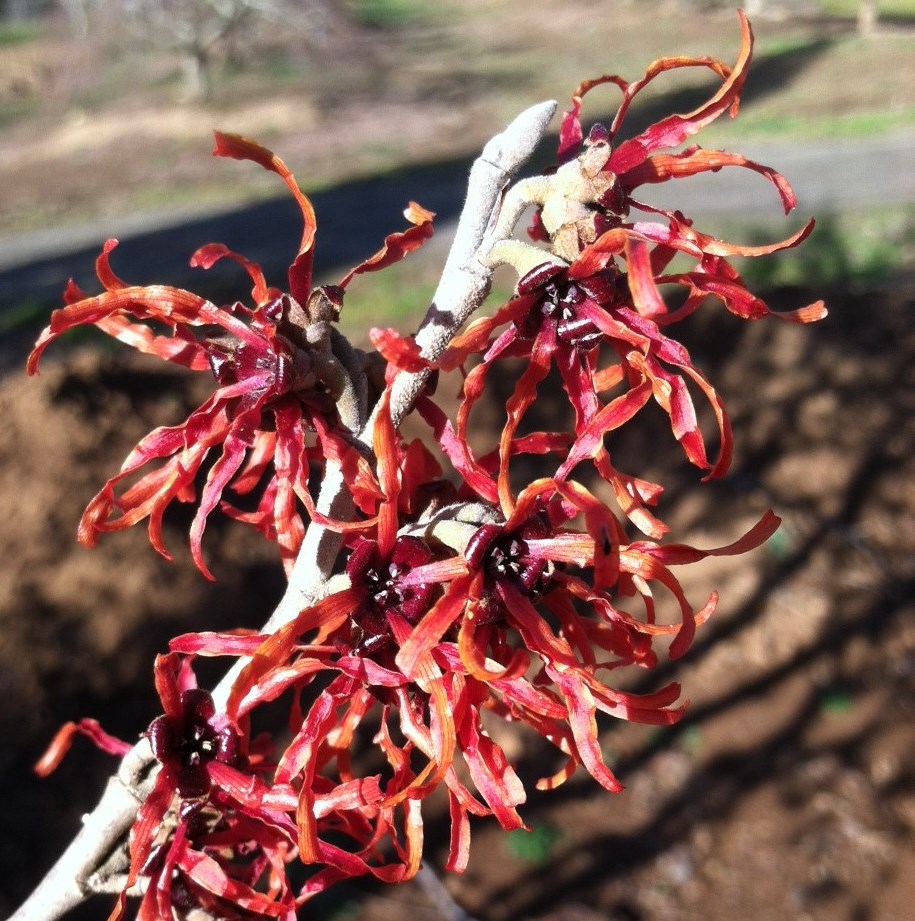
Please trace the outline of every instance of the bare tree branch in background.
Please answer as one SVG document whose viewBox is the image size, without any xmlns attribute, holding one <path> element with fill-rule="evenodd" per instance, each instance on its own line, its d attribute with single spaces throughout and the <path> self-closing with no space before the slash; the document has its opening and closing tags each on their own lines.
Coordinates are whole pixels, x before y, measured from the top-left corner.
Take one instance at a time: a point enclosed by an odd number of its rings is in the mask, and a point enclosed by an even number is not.
<svg viewBox="0 0 915 921">
<path fill-rule="evenodd" d="M 857 29 L 859 34 L 866 35 L 872 34 L 876 28 L 879 16 L 877 0 L 860 0 L 857 18 Z"/>
<path fill-rule="evenodd" d="M 300 35 L 308 44 L 321 44 L 338 19 L 337 5 L 331 0 L 59 0 L 75 33 L 82 37 L 96 36 L 115 43 L 120 39 L 178 54 L 181 58 L 185 97 L 189 99 L 197 99 L 207 96 L 211 90 L 215 67 L 226 61 L 245 61 L 263 41 L 279 31 Z"/>
</svg>

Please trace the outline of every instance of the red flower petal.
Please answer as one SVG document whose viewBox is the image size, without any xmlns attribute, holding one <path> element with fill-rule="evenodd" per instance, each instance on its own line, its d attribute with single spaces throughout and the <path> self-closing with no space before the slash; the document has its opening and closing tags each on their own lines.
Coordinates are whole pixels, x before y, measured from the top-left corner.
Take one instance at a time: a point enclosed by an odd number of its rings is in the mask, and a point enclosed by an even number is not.
<svg viewBox="0 0 915 921">
<path fill-rule="evenodd" d="M 644 381 L 604 406 L 577 435 L 576 440 L 566 459 L 556 472 L 556 478 L 560 480 L 567 478 L 578 464 L 594 455 L 603 445 L 603 439 L 606 434 L 628 422 L 647 402 L 652 393 L 651 383 Z"/>
<path fill-rule="evenodd" d="M 578 754 L 587 770 L 605 789 L 615 793 L 622 790 L 623 786 L 604 763 L 599 740 L 595 715 L 596 707 L 589 688 L 574 672 L 547 665 L 547 671 L 560 687 L 568 709 L 569 723 L 575 742 Z"/>
<path fill-rule="evenodd" d="M 781 199 L 785 214 L 789 213 L 797 204 L 797 199 L 788 181 L 778 172 L 738 154 L 715 150 L 705 150 L 698 147 L 692 147 L 674 154 L 654 154 L 621 176 L 620 181 L 627 194 L 645 183 L 659 183 L 674 178 L 680 178 L 710 171 L 716 172 L 724 167 L 735 166 L 752 170 L 763 176 L 774 185 Z"/>
<path fill-rule="evenodd" d="M 58 730 L 45 752 L 32 769 L 40 777 L 46 777 L 55 770 L 71 746 L 74 738 L 78 734 L 85 735 L 99 748 L 106 753 L 123 757 L 131 750 L 132 746 L 105 732 L 97 721 L 92 719 L 83 719 L 77 722 L 67 722 Z"/>
<path fill-rule="evenodd" d="M 509 463 L 512 441 L 524 415 L 536 398 L 536 388 L 546 377 L 552 365 L 552 356 L 556 346 L 556 322 L 548 320 L 543 323 L 532 346 L 528 363 L 518 381 L 512 394 L 506 403 L 507 419 L 502 431 L 499 450 L 500 460 L 498 483 L 499 500 L 503 513 L 506 517 L 510 516 L 515 504 L 509 477 Z"/>
<path fill-rule="evenodd" d="M 278 174 L 289 188 L 299 205 L 304 219 L 304 227 L 298 253 L 289 270 L 290 294 L 303 305 L 311 292 L 312 278 L 313 246 L 317 224 L 313 207 L 308 197 L 302 192 L 286 164 L 270 150 L 240 135 L 215 132 L 215 144 L 213 152 L 215 156 L 254 161 L 266 169 Z"/>
<path fill-rule="evenodd" d="M 621 77 L 614 75 L 603 75 L 603 76 L 582 82 L 574 92 L 572 98 L 572 106 L 570 110 L 564 113 L 560 129 L 559 145 L 557 158 L 561 164 L 578 153 L 583 137 L 580 120 L 583 97 L 595 87 L 609 83 L 613 83 L 625 93 L 628 83 Z"/>
<path fill-rule="evenodd" d="M 686 115 L 671 115 L 654 124 L 639 135 L 619 145 L 612 154 L 607 167 L 619 176 L 642 164 L 647 155 L 660 149 L 676 147 L 730 108 L 734 115 L 745 82 L 753 48 L 753 37 L 748 18 L 742 10 L 737 10 L 741 21 L 742 39 L 737 61 L 720 88 L 707 102 Z M 626 109 L 634 96 L 657 74 L 669 69 L 701 63 L 723 74 L 728 73 L 719 62 L 711 60 L 675 58 L 653 64 L 643 80 L 627 89 L 626 97 L 611 128 L 611 135 L 615 135 Z"/>
<path fill-rule="evenodd" d="M 149 326 L 133 322 L 124 315 L 113 314 L 96 321 L 95 325 L 105 333 L 145 354 L 151 354 L 196 371 L 209 370 L 209 363 L 205 347 L 184 332 L 181 326 L 176 328 L 173 336 L 156 335 Z"/>
<path fill-rule="evenodd" d="M 434 234 L 433 221 L 436 214 L 411 201 L 404 215 L 414 226 L 402 232 L 389 234 L 385 239 L 384 244 L 378 252 L 355 267 L 340 281 L 339 286 L 344 289 L 355 275 L 380 270 L 401 260 L 407 255 L 424 244 Z"/>
<path fill-rule="evenodd" d="M 190 528 L 190 542 L 192 557 L 199 570 L 211 581 L 215 579 L 203 560 L 201 544 L 207 517 L 217 506 L 223 491 L 242 465 L 250 442 L 238 433 L 246 427 L 246 423 L 254 425 L 261 415 L 257 410 L 236 418 L 223 443 L 222 453 L 208 473 L 206 482 L 202 491 L 200 503 Z"/>
<path fill-rule="evenodd" d="M 419 348 L 412 337 L 406 338 L 399 335 L 395 330 L 388 328 L 384 329 L 372 328 L 369 333 L 373 345 L 386 361 L 398 370 L 414 373 L 435 368 L 434 364 L 421 356 Z"/>
<path fill-rule="evenodd" d="M 396 657 L 398 667 L 406 677 L 412 680 L 417 676 L 419 663 L 434 647 L 449 628 L 461 615 L 467 600 L 467 593 L 471 580 L 468 575 L 454 580 L 451 585 L 426 614 L 419 621 L 401 645 Z"/>
<path fill-rule="evenodd" d="M 460 731 L 460 741 L 461 751 L 475 786 L 496 817 L 503 829 L 510 830 L 526 827 L 514 807 L 526 802 L 526 793 L 523 785 L 502 751 L 483 730 L 475 717 L 463 720 Z"/>
<path fill-rule="evenodd" d="M 208 269 L 221 259 L 228 258 L 242 265 L 246 270 L 254 284 L 252 292 L 252 297 L 255 304 L 262 305 L 270 298 L 270 291 L 260 265 L 229 249 L 222 244 L 212 243 L 199 248 L 192 256 L 190 260 L 190 266 Z"/>
</svg>

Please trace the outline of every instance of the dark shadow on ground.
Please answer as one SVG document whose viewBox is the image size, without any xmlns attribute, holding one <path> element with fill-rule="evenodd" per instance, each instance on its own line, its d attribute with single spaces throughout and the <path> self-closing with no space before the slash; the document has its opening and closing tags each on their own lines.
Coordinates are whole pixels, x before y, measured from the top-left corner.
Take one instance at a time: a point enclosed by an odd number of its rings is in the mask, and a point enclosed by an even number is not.
<svg viewBox="0 0 915 921">
<path fill-rule="evenodd" d="M 739 449 L 731 480 L 708 489 L 662 460 L 678 453 L 662 417 L 610 441 L 614 461 L 625 471 L 652 469 L 671 484 L 664 507 L 675 510 L 685 503 L 691 521 L 726 520 L 749 501 L 773 506 L 784 518 L 785 549 L 773 547 L 757 587 L 738 610 L 705 626 L 685 660 L 664 665 L 631 687 L 646 694 L 675 680 L 702 673 L 722 649 L 754 649 L 779 604 L 797 608 L 792 617 L 804 619 L 806 592 L 830 613 L 793 651 L 747 673 L 728 676 L 727 689 L 718 693 L 710 685 L 682 722 L 619 756 L 613 767 L 627 784 L 655 776 L 660 791 L 647 816 L 622 832 L 611 831 L 613 821 L 596 818 L 594 835 L 575 835 L 575 844 L 555 849 L 548 876 L 537 869 L 513 875 L 487 895 L 481 917 L 503 921 L 560 917 L 572 894 L 576 903 L 600 907 L 604 918 L 655 918 L 620 894 L 648 885 L 667 886 L 656 869 L 673 860 L 685 861 L 690 880 L 702 874 L 695 829 L 704 827 L 721 836 L 760 791 L 772 790 L 796 823 L 797 849 L 772 857 L 781 868 L 811 859 L 802 852 L 842 836 L 812 805 L 815 792 L 836 811 L 863 809 L 841 784 L 873 784 L 870 805 L 913 794 L 915 779 L 909 764 L 882 790 L 878 782 L 863 779 L 872 771 L 873 753 L 906 720 L 915 700 L 915 654 L 903 637 L 915 628 L 915 576 L 905 522 L 912 513 L 903 498 L 913 484 L 911 407 L 915 404 L 915 341 L 905 328 L 912 303 L 907 275 L 889 290 L 827 293 L 832 316 L 819 327 L 806 330 L 777 324 L 737 324 L 711 309 L 684 338 L 711 381 L 730 381 L 722 392 L 732 411 Z M 796 903 L 835 917 L 882 917 L 870 894 L 900 875 L 890 867 L 868 879 L 851 880 L 833 867 L 819 883 L 786 871 Z M 695 739 L 772 700 L 771 724 L 746 733 L 755 740 L 749 748 L 703 759 L 684 754 Z M 883 701 L 868 718 L 829 742 L 822 742 L 828 701 L 834 698 Z M 562 823 L 563 808 L 605 795 L 580 782 L 536 799 L 534 823 Z M 566 398 L 546 384 L 533 407 L 532 428 L 548 424 Z M 527 787 L 559 765 L 537 746 L 521 768 Z M 665 790 L 657 765 L 660 755 L 674 751 L 685 765 L 683 778 Z M 768 298 L 785 309 L 804 302 L 806 292 L 786 291 Z M 889 812 L 861 822 L 884 822 L 879 833 L 895 836 Z M 493 401 L 501 405 L 511 392 L 514 379 L 507 378 Z M 806 462 L 792 475 L 782 468 L 789 456 Z M 625 818 L 627 806 L 610 801 L 605 808 Z M 824 464 L 842 465 L 842 476 L 834 480 Z M 809 778 L 819 770 L 830 776 L 818 786 Z M 900 830 L 895 846 L 907 847 L 908 832 Z M 814 422 L 815 407 L 833 408 Z M 705 501 L 697 513 L 695 501 L 706 489 Z M 609 729 L 605 739 L 612 750 L 615 732 Z M 708 917 L 720 916 L 710 905 Z"/>
</svg>

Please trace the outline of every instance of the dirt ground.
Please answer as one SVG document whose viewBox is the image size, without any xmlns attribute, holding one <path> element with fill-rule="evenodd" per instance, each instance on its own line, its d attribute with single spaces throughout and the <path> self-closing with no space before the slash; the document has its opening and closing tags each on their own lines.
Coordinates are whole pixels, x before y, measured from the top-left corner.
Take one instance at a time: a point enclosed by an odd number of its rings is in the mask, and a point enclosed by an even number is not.
<svg viewBox="0 0 915 921">
<path fill-rule="evenodd" d="M 777 540 L 746 558 L 707 560 L 684 580 L 694 601 L 719 588 L 723 605 L 685 661 L 650 677 L 648 688 L 677 676 L 692 704 L 682 724 L 659 732 L 628 725 L 606 726 L 606 751 L 627 787 L 618 797 L 604 793 L 584 777 L 551 794 L 534 794 L 524 813 L 534 832 L 506 837 L 493 823 L 477 823 L 469 872 L 447 882 L 452 892 L 480 921 L 570 921 L 752 918 L 905 921 L 915 898 L 915 561 L 915 342 L 911 275 L 877 290 L 829 294 L 830 318 L 814 329 L 773 322 L 741 325 L 713 311 L 697 318 L 691 337 L 694 356 L 727 398 L 733 414 L 738 451 L 731 479 L 707 488 L 657 444 L 670 441 L 649 427 L 616 446 L 624 470 L 648 456 L 648 469 L 669 483 L 668 516 L 679 535 L 703 546 L 727 542 L 771 504 L 786 520 Z M 10 908 L 29 890 L 97 795 L 110 761 L 81 743 L 54 777 L 38 782 L 28 768 L 61 721 L 91 714 L 115 733 L 134 738 L 156 712 L 148 665 L 170 636 L 187 628 L 255 625 L 281 588 L 270 550 L 230 523 L 207 534 L 219 581 L 207 586 L 189 565 L 181 515 L 168 522 L 174 565 L 159 559 L 139 531 L 112 536 L 90 552 L 71 540 L 80 509 L 140 434 L 155 424 L 179 419 L 206 384 L 109 351 L 80 351 L 49 365 L 37 381 L 13 375 L 0 383 L 0 548 L 5 566 L 0 605 L 0 715 L 3 812 L 0 846 L 0 908 Z M 306 917 L 386 920 L 404 916 L 435 917 L 418 887 L 384 890 L 354 884 L 324 898 Z M 537 777 L 547 756 L 530 738 L 509 739 L 526 777 Z M 430 817 L 431 856 L 444 855 L 442 817 Z M 777 292 L 774 303 L 797 307 L 803 292 Z M 106 906 L 100 899 L 81 916 L 100 917 Z"/>
</svg>

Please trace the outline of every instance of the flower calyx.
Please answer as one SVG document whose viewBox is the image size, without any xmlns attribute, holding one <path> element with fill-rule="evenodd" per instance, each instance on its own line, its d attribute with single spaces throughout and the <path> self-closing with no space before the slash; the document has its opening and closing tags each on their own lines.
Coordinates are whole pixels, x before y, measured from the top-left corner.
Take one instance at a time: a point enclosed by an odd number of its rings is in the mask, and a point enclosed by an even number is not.
<svg viewBox="0 0 915 921">
<path fill-rule="evenodd" d="M 250 390 L 265 403 L 291 395 L 323 414 L 331 412 L 345 390 L 344 371 L 332 348 L 332 323 L 338 319 L 342 305 L 342 290 L 333 285 L 313 290 L 304 308 L 291 294 L 281 294 L 261 307 L 259 313 L 272 327 L 264 341 L 242 341 L 229 335 L 220 335 L 207 338 L 207 356 L 214 378 L 221 387 L 247 383 L 257 384 Z"/>
<path fill-rule="evenodd" d="M 424 515 L 420 520 L 406 529 L 405 533 L 421 536 L 428 546 L 452 553 L 463 555 L 474 534 L 485 524 L 496 525 L 505 520 L 495 508 L 482 502 L 458 502 L 434 509 L 433 513 Z"/>
<path fill-rule="evenodd" d="M 554 174 L 548 178 L 548 184 L 540 197 L 539 222 L 555 254 L 569 262 L 574 261 L 584 246 L 593 242 L 599 234 L 597 217 L 599 206 L 602 214 L 607 206 L 625 208 L 625 200 L 619 190 L 617 176 L 607 168 L 611 152 L 609 140 L 592 131 L 579 157 L 560 166 Z"/>
</svg>

